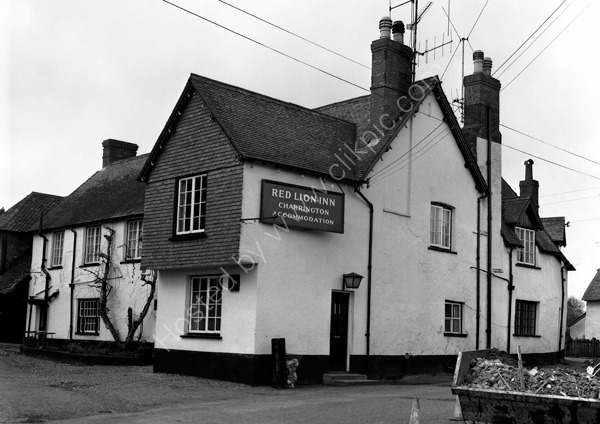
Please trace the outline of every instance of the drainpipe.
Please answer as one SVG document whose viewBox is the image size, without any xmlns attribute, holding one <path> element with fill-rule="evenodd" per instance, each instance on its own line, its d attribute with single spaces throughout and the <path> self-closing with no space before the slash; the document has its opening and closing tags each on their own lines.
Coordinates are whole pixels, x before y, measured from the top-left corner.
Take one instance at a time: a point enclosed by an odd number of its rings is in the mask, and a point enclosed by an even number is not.
<svg viewBox="0 0 600 424">
<path fill-rule="evenodd" d="M 38 235 L 43 239 L 43 247 L 41 265 L 41 269 L 45 276 L 44 301 L 42 308 L 40 319 L 39 330 L 42 331 L 47 331 L 47 321 L 48 309 L 49 297 L 50 275 L 46 268 L 46 252 L 48 240 L 46 236 L 42 234 L 42 222 L 40 219 L 40 231 Z"/>
<path fill-rule="evenodd" d="M 492 311 L 492 206 L 491 155 L 491 148 L 492 144 L 491 137 L 491 110 L 489 106 L 487 108 L 488 125 L 487 132 L 487 162 L 486 160 L 487 172 L 488 198 L 487 217 L 487 228 L 488 232 L 487 239 L 487 311 L 486 347 L 491 349 L 491 333 Z"/>
<path fill-rule="evenodd" d="M 366 330 L 366 349 L 367 371 L 369 366 L 370 350 L 370 342 L 371 308 L 371 296 L 372 274 L 372 257 L 373 235 L 373 225 L 374 209 L 373 205 L 362 193 L 358 187 L 356 187 L 355 191 L 365 202 L 369 208 L 369 232 L 368 255 L 368 263 L 367 286 L 367 307 Z"/>
<path fill-rule="evenodd" d="M 481 262 L 480 252 L 481 224 L 481 201 L 487 197 L 487 193 L 477 198 L 477 223 L 476 266 L 477 273 L 476 274 L 476 340 L 475 350 L 479 350 L 480 330 L 480 326 L 481 304 L 480 300 L 481 292 L 481 280 L 480 276 Z"/>
<path fill-rule="evenodd" d="M 71 275 L 71 281 L 69 285 L 70 289 L 70 311 L 69 332 L 69 340 L 73 340 L 73 316 L 74 294 L 74 284 L 75 272 L 76 252 L 77 232 L 71 227 L 71 231 L 73 234 L 74 239 L 73 242 L 72 264 Z"/>
<path fill-rule="evenodd" d="M 513 247 L 511 247 L 509 251 L 509 277 L 507 289 L 508 291 L 508 307 L 507 330 L 507 345 L 506 351 L 509 355 L 510 353 L 511 329 L 512 302 L 512 294 L 514 289 L 513 280 L 513 267 L 512 263 L 513 255 Z"/>
<path fill-rule="evenodd" d="M 560 355 L 562 344 L 563 325 L 564 313 L 565 284 L 566 280 L 563 272 L 566 268 L 562 265 L 560 269 L 561 279 L 561 302 L 560 325 L 560 331 L 559 335 L 558 354 Z"/>
</svg>

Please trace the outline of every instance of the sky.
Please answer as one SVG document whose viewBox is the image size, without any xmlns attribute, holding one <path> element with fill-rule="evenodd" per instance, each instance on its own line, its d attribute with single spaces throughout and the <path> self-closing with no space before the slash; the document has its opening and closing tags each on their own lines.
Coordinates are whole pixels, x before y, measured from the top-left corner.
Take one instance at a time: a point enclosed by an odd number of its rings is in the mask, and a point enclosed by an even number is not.
<svg viewBox="0 0 600 424">
<path fill-rule="evenodd" d="M 138 154 L 149 153 L 192 72 L 310 108 L 367 94 L 370 86 L 370 43 L 379 37 L 378 19 L 389 14 L 390 0 L 295 0 L 171 0 L 177 5 L 244 36 L 238 35 L 160 0 L 2 0 L 0 6 L 0 207 L 8 208 L 33 191 L 67 196 L 102 166 L 102 141 L 111 138 L 139 144 Z M 564 216 L 569 223 L 565 254 L 578 271 L 569 274 L 569 294 L 581 298 L 600 265 L 600 132 L 598 121 L 600 86 L 596 81 L 600 58 L 597 53 L 600 36 L 592 29 L 600 20 L 600 3 L 592 0 L 443 0 L 434 2 L 419 22 L 417 50 L 424 51 L 451 39 L 452 43 L 421 57 L 416 78 L 437 74 L 450 101 L 460 98 L 463 50 L 465 75 L 472 73 L 472 51 L 481 50 L 493 60 L 493 73 L 502 82 L 501 107 L 503 178 L 517 191 L 525 172 L 524 161 L 534 159 L 533 177 L 540 182 L 540 213 L 543 217 Z M 241 12 L 235 6 L 339 54 L 332 53 Z M 410 22 L 411 4 L 392 9 L 392 19 Z M 420 0 L 418 11 L 427 3 Z"/>
</svg>

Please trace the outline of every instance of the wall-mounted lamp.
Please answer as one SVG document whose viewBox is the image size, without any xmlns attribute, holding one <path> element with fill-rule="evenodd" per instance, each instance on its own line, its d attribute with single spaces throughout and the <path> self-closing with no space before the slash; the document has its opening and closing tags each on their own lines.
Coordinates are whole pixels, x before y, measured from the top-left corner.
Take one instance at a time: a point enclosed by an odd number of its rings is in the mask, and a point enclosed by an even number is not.
<svg viewBox="0 0 600 424">
<path fill-rule="evenodd" d="M 345 288 L 352 289 L 358 289 L 362 280 L 363 276 L 353 272 L 348 274 L 343 274 L 342 289 L 343 290 L 347 289 Z"/>
</svg>

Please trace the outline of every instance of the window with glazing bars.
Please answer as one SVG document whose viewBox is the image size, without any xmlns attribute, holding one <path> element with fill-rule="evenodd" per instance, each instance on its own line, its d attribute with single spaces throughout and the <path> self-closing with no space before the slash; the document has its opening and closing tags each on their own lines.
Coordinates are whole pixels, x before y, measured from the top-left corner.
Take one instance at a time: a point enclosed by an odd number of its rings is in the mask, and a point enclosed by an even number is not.
<svg viewBox="0 0 600 424">
<path fill-rule="evenodd" d="M 190 285 L 189 325 L 188 328 L 189 332 L 195 332 L 218 333 L 221 327 L 221 313 L 222 291 L 220 281 L 221 276 L 197 276 L 191 278 Z"/>
<path fill-rule="evenodd" d="M 127 222 L 126 244 L 125 242 L 126 248 L 125 259 L 141 259 L 142 239 L 142 220 L 133 220 Z"/>
<path fill-rule="evenodd" d="M 52 245 L 51 266 L 58 266 L 62 265 L 63 259 L 64 235 L 64 231 L 58 231 L 53 233 Z"/>
<path fill-rule="evenodd" d="M 521 248 L 517 248 L 517 262 L 526 264 L 531 265 L 535 265 L 535 232 L 532 230 L 516 227 L 516 233 L 519 238 L 525 247 Z"/>
<path fill-rule="evenodd" d="M 206 205 L 206 199 L 207 189 L 206 185 L 207 179 L 207 174 L 180 179 L 178 183 L 178 196 L 176 234 L 184 234 L 199 233 L 205 231 Z"/>
<path fill-rule="evenodd" d="M 514 333 L 518 335 L 535 335 L 536 333 L 537 302 L 526 301 L 520 300 L 516 300 L 515 315 L 515 326 Z"/>
<path fill-rule="evenodd" d="M 84 263 L 95 263 L 100 262 L 101 242 L 101 226 L 94 226 L 92 227 L 87 227 L 85 237 L 85 248 Z"/>
<path fill-rule="evenodd" d="M 462 333 L 462 303 L 449 301 L 445 301 L 445 332 L 458 334 Z"/>
<path fill-rule="evenodd" d="M 99 299 L 80 299 L 79 302 L 77 325 L 77 333 L 88 333 L 99 334 Z"/>
<path fill-rule="evenodd" d="M 451 248 L 451 229 L 452 211 L 450 208 L 439 205 L 435 205 L 431 204 L 430 231 L 430 244 L 433 246 L 449 249 Z"/>
</svg>

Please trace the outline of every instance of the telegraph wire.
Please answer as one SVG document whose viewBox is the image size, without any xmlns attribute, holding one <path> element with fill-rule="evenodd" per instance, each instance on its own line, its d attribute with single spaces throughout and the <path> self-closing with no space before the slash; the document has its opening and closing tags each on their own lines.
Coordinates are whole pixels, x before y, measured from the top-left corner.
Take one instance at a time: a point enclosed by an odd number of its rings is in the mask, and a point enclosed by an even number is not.
<svg viewBox="0 0 600 424">
<path fill-rule="evenodd" d="M 571 1 L 560 13 L 531 43 L 497 76 L 499 78 L 513 65 L 525 54 L 546 31 L 551 28 L 561 16 L 571 7 L 575 0 L 571 0 Z"/>
<path fill-rule="evenodd" d="M 371 68 L 357 61 L 332 50 L 322 45 L 312 41 L 304 37 L 286 29 L 260 17 L 238 7 L 227 2 L 223 0 L 216 0 L 228 6 L 252 17 L 263 22 L 284 32 L 309 43 L 335 55 L 345 59 L 358 65 L 362 67 L 370 70 Z"/>
<path fill-rule="evenodd" d="M 504 86 L 501 90 L 502 91 L 508 87 L 513 82 L 536 60 L 546 49 L 550 47 L 555 40 L 582 14 L 592 3 L 593 5 L 593 0 L 585 6 L 567 25 L 564 29 L 560 31 L 559 34 L 548 43 L 545 48 L 536 55 L 519 74 L 516 75 L 508 84 Z"/>
<path fill-rule="evenodd" d="M 548 203 L 540 204 L 540 206 L 544 206 L 549 205 L 564 203 L 575 201 L 583 200 L 587 199 L 596 198 L 596 199 L 600 198 L 600 193 L 599 195 L 591 196 L 584 197 L 566 200 L 553 202 Z"/>
<path fill-rule="evenodd" d="M 583 156 L 563 148 L 557 146 L 545 141 L 508 126 L 503 124 L 499 125 L 517 133 L 540 142 L 544 144 L 567 153 L 584 160 L 588 161 L 597 165 L 600 165 L 600 162 L 595 161 Z"/>
<path fill-rule="evenodd" d="M 280 50 L 274 48 L 252 38 L 227 27 L 178 5 L 167 0 L 162 0 L 163 2 L 214 25 L 254 43 L 295 61 L 334 78 L 351 85 L 364 91 L 370 92 L 371 91 L 361 86 L 322 69 L 288 54 Z"/>
<path fill-rule="evenodd" d="M 535 34 L 556 12 L 566 1 L 567 0 L 563 0 L 559 5 L 546 19 L 517 49 L 498 67 L 493 74 L 494 75 L 514 56 Z"/>
<path fill-rule="evenodd" d="M 530 156 L 538 159 L 552 164 L 571 171 L 587 176 L 595 179 L 600 180 L 600 177 L 595 176 L 566 166 L 550 160 L 541 157 L 524 151 L 508 145 L 504 143 L 503 142 L 502 146 L 519 152 Z"/>
<path fill-rule="evenodd" d="M 582 189 L 578 190 L 575 190 L 564 192 L 548 194 L 539 196 L 540 198 L 545 197 L 555 196 L 567 194 L 570 194 L 578 192 L 594 190 L 599 190 L 600 188 L 600 187 L 593 187 L 591 188 Z"/>
</svg>

